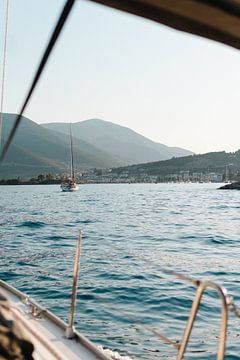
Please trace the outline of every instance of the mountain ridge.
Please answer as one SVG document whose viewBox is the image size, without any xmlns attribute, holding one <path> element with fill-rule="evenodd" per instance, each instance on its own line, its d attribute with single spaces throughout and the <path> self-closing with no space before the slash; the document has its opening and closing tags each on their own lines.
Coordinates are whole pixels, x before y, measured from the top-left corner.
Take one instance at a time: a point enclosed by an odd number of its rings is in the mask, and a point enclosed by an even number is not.
<svg viewBox="0 0 240 360">
<path fill-rule="evenodd" d="M 0 169 L 0 177 L 8 176 L 25 176 L 24 167 L 32 163 L 32 170 L 27 172 L 29 176 L 34 176 L 40 172 L 44 172 L 65 173 L 69 172 L 70 157 L 69 136 L 60 134 L 46 129 L 28 118 L 23 117 L 22 121 L 16 134 L 9 150 Z M 75 163 L 76 167 L 82 169 L 92 167 L 98 167 L 102 168 L 117 165 L 126 165 L 126 163 L 117 159 L 95 147 L 85 142 L 78 139 L 74 139 L 74 143 Z M 8 136 L 16 115 L 7 113 L 3 115 L 3 145 Z M 35 170 L 34 165 L 32 159 L 35 159 Z M 22 165 L 22 170 L 20 165 Z"/>
<path fill-rule="evenodd" d="M 175 147 L 169 147 L 163 144 L 155 142 L 127 127 L 116 124 L 105 120 L 97 119 L 89 119 L 82 121 L 73 123 L 72 127 L 75 137 L 93 144 L 107 152 L 112 154 L 117 157 L 122 159 L 130 165 L 133 164 L 152 161 L 165 160 L 173 157 L 186 156 L 194 153 L 191 151 Z M 61 132 L 66 134 L 68 127 L 67 123 L 54 122 L 56 123 L 43 124 L 43 126 L 49 129 Z"/>
<path fill-rule="evenodd" d="M 74 164 L 77 171 L 92 168 L 108 168 L 125 166 L 137 163 L 148 162 L 150 157 L 152 161 L 166 156 L 165 150 L 170 149 L 166 146 L 160 144 L 162 154 L 159 150 L 159 145 L 128 128 L 98 119 L 92 119 L 77 123 L 72 123 L 73 133 L 74 157 Z M 49 172 L 57 174 L 68 173 L 70 168 L 69 123 L 59 123 L 61 127 L 65 127 L 63 132 L 49 128 L 52 124 L 38 124 L 27 117 L 23 117 L 12 144 L 0 169 L 0 178 L 18 176 L 22 177 L 27 176 L 35 176 L 42 172 L 43 173 Z M 6 140 L 16 117 L 16 114 L 6 113 L 3 116 L 3 145 Z M 81 138 L 79 135 L 79 130 L 81 133 Z"/>
</svg>

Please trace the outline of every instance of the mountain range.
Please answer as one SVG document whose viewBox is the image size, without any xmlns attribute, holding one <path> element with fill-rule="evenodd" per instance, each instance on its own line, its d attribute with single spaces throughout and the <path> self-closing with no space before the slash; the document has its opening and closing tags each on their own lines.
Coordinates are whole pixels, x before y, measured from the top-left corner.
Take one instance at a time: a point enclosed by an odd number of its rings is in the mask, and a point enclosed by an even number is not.
<svg viewBox="0 0 240 360">
<path fill-rule="evenodd" d="M 145 137 L 126 127 L 102 120 L 98 119 L 91 119 L 72 124 L 72 128 L 74 137 L 80 140 L 85 141 L 92 145 L 97 147 L 127 165 L 142 163 L 146 163 L 152 161 L 156 161 L 169 159 L 173 157 L 179 157 L 194 154 L 190 151 L 176 147 L 170 147 L 153 141 Z M 45 128 L 63 133 L 64 134 L 69 134 L 69 123 L 48 123 L 43 125 Z"/>
<path fill-rule="evenodd" d="M 116 167 L 168 159 L 173 157 L 186 156 L 193 153 L 187 150 L 175 147 L 171 147 L 158 143 L 152 141 L 128 128 L 102 120 L 96 119 L 91 119 L 72 124 L 73 141 L 74 151 L 74 162 L 76 169 L 82 170 L 88 168 L 101 168 Z M 35 176 L 41 173 L 65 173 L 69 172 L 70 153 L 69 148 L 69 123 L 50 123 L 40 125 L 25 117 L 23 117 L 16 135 L 0 169 L 0 178 L 27 177 Z M 16 115 L 8 113 L 3 113 L 3 145 L 6 140 L 13 125 Z"/>
</svg>

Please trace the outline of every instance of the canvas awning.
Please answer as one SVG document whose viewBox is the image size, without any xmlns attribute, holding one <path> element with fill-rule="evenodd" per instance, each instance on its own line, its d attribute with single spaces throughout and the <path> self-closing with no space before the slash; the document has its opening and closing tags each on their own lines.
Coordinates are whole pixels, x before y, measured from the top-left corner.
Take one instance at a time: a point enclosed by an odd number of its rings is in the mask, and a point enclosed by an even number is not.
<svg viewBox="0 0 240 360">
<path fill-rule="evenodd" d="M 239 49 L 240 47 L 240 0 L 91 0 L 108 6 L 134 14 L 153 20 L 176 29 L 201 36 L 224 43 Z"/>
</svg>

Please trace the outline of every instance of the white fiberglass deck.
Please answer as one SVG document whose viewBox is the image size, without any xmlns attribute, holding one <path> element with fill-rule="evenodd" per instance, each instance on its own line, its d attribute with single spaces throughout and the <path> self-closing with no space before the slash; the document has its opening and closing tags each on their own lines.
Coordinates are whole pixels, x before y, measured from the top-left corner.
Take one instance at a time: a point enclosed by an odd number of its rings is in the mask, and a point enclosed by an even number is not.
<svg viewBox="0 0 240 360">
<path fill-rule="evenodd" d="M 24 294 L 20 292 L 6 283 L 0 280 L 0 292 L 9 301 L 13 316 L 24 328 L 35 349 L 34 354 L 34 359 L 39 360 L 54 360 L 52 359 L 67 360 L 110 360 L 106 355 L 83 336 L 76 332 L 74 332 L 74 339 L 67 339 L 65 335 L 67 324 L 65 323 L 50 312 L 39 305 L 35 303 Z"/>
</svg>

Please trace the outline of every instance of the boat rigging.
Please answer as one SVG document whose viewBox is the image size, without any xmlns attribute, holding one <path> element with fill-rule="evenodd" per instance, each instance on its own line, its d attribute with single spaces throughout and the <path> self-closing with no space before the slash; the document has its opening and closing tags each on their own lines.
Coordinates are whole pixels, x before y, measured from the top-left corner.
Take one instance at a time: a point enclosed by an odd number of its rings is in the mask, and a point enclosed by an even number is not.
<svg viewBox="0 0 240 360">
<path fill-rule="evenodd" d="M 6 17 L 5 23 L 4 40 L 3 51 L 3 55 L 2 74 L 1 95 L 0 110 L 0 150 L 1 152 L 2 144 L 2 138 L 3 118 L 3 108 L 4 98 L 5 82 L 6 62 L 7 41 L 8 27 L 9 6 L 9 0 L 7 0 L 6 5 L 6 14 L 5 19 Z"/>
</svg>

